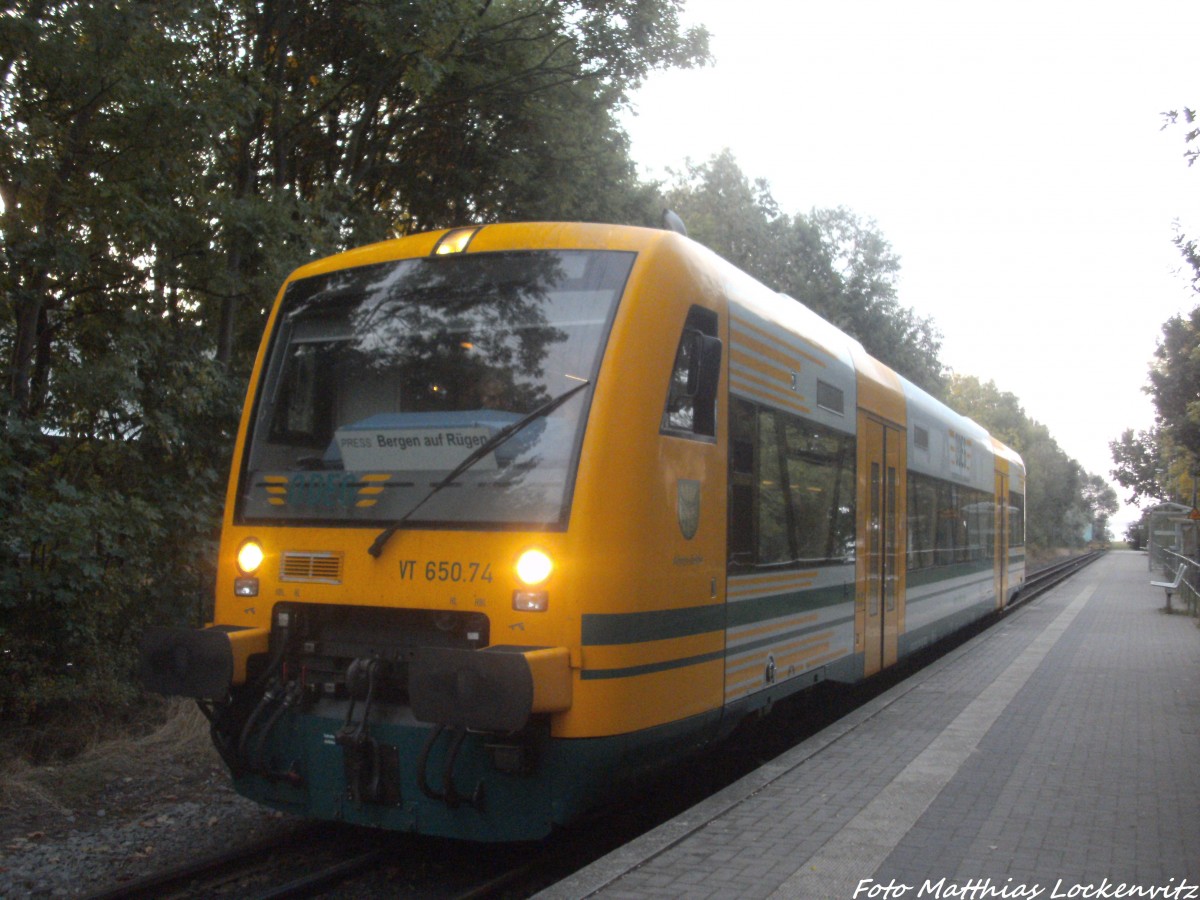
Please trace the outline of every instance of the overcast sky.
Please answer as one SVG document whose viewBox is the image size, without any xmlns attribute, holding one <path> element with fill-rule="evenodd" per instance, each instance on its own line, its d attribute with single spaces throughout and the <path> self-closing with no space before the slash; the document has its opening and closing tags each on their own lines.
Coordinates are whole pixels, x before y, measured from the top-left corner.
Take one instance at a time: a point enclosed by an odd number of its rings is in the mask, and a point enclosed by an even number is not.
<svg viewBox="0 0 1200 900">
<path fill-rule="evenodd" d="M 942 360 L 958 372 L 977 376 L 1017 395 L 1029 416 L 1047 425 L 1062 448 L 1091 472 L 1108 477 L 1112 464 L 1107 444 L 1128 427 L 1148 428 L 1154 411 L 1142 389 L 1162 323 L 1200 302 L 1183 277 L 1173 238 L 1178 221 L 1190 235 L 1200 236 L 1200 166 L 1186 167 L 1182 127 L 1162 131 L 1164 110 L 1200 107 L 1200 1 L 1146 0 L 1132 3 L 1009 0 L 1005 3 L 857 0 L 687 0 L 684 21 L 708 26 L 715 63 L 707 69 L 654 74 L 635 96 L 635 115 L 626 119 L 635 159 L 650 178 L 730 148 L 748 177 L 765 179 L 785 212 L 842 206 L 874 221 L 901 259 L 899 299 L 919 314 L 932 317 L 943 335 Z"/>
</svg>

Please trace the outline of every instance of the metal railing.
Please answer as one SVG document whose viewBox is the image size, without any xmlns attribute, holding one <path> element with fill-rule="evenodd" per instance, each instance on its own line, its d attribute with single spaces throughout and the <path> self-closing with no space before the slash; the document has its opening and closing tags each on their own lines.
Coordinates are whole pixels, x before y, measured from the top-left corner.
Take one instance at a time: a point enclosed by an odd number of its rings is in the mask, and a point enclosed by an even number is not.
<svg viewBox="0 0 1200 900">
<path fill-rule="evenodd" d="M 1164 563 L 1163 581 L 1174 582 L 1180 565 L 1184 567 L 1183 576 L 1179 581 L 1179 586 L 1172 591 L 1167 590 L 1167 612 L 1173 612 L 1171 597 L 1173 593 L 1182 598 L 1189 615 L 1194 617 L 1200 614 L 1200 562 L 1177 552 L 1163 549 Z"/>
</svg>

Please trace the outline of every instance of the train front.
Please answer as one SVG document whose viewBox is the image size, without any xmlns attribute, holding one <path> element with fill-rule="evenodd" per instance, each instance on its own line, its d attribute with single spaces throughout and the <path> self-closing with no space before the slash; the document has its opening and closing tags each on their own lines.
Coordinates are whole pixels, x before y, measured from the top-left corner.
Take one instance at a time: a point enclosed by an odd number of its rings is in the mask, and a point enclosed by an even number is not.
<svg viewBox="0 0 1200 900">
<path fill-rule="evenodd" d="M 308 267 L 286 284 L 259 356 L 239 436 L 223 531 L 214 622 L 203 630 L 152 628 L 143 644 L 143 681 L 163 693 L 197 697 L 212 719 L 214 740 L 241 793 L 267 805 L 313 817 L 481 840 L 538 838 L 586 804 L 550 736 L 551 718 L 572 707 L 572 643 L 578 642 L 579 614 L 557 588 L 585 423 L 605 343 L 635 256 L 629 251 L 540 249 L 463 252 L 477 231 L 463 230 L 384 244 Z"/>
</svg>

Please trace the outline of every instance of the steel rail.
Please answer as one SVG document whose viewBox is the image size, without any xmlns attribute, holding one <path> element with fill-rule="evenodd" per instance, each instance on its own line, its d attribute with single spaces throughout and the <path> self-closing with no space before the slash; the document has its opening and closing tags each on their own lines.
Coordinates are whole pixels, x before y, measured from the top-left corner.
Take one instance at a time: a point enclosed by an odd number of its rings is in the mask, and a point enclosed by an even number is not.
<svg viewBox="0 0 1200 900">
<path fill-rule="evenodd" d="M 1017 602 L 1008 608 L 1025 603 L 1059 583 L 1102 556 L 1107 551 L 1095 550 L 1048 565 L 1028 574 L 1018 596 Z"/>
<path fill-rule="evenodd" d="M 203 885 L 224 882 L 251 875 L 272 865 L 263 858 L 315 838 L 320 833 L 329 829 L 327 825 L 307 823 L 281 834 L 259 839 L 200 859 L 161 870 L 129 882 L 85 896 L 87 900 L 140 900 L 144 898 L 158 898 L 191 892 Z"/>
</svg>

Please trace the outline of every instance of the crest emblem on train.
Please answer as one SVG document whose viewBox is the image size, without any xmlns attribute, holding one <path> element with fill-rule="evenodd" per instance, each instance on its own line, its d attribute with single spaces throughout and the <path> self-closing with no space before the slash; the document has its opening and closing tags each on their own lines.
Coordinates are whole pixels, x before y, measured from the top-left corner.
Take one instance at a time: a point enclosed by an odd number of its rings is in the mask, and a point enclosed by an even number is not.
<svg viewBox="0 0 1200 900">
<path fill-rule="evenodd" d="M 679 525 L 684 538 L 689 540 L 693 538 L 698 529 L 700 514 L 700 505 L 701 483 L 695 480 L 681 479 L 677 483 L 677 511 Z"/>
</svg>

